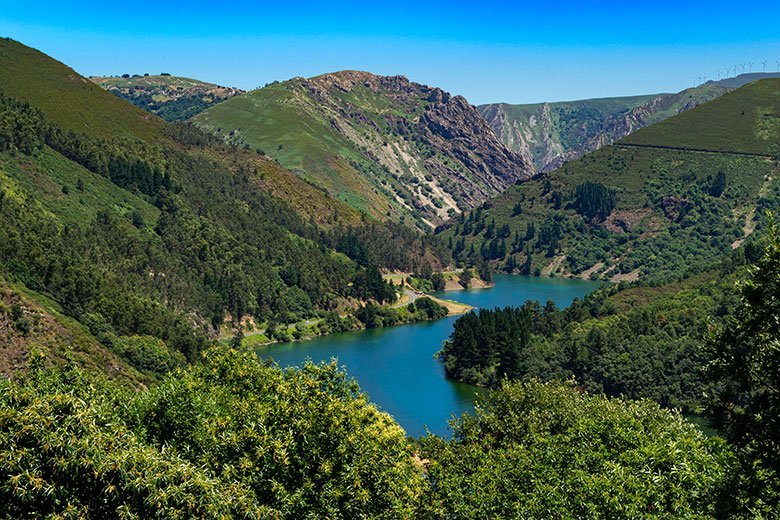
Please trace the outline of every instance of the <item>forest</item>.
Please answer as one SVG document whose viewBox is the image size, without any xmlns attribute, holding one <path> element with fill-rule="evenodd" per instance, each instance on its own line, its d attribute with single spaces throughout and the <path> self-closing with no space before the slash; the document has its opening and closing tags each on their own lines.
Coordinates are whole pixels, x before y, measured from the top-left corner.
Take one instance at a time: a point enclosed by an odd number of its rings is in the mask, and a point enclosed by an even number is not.
<svg viewBox="0 0 780 520">
<path fill-rule="evenodd" d="M 413 268 L 417 262 L 439 262 L 434 251 L 443 248 L 408 229 L 371 222 L 329 230 L 310 224 L 284 202 L 255 187 L 250 161 L 240 162 L 243 152 L 215 142 L 210 136 L 186 125 L 170 125 L 166 131 L 174 141 L 152 145 L 128 138 L 95 139 L 86 134 L 64 131 L 26 103 L 0 96 L 0 149 L 14 179 L 25 180 L 21 171 L 54 165 L 57 170 L 74 170 L 75 181 L 64 182 L 55 197 L 69 201 L 65 210 L 56 211 L 20 186 L 5 182 L 0 192 L 0 259 L 5 277 L 55 298 L 71 316 L 120 338 L 117 342 L 102 334 L 105 344 L 141 368 L 153 362 L 129 354 L 122 338 L 138 335 L 154 337 L 165 342 L 158 347 L 174 357 L 180 352 L 191 362 L 228 316 L 250 316 L 275 323 L 290 323 L 332 312 L 338 302 L 353 299 L 381 304 L 395 301 L 395 289 L 383 281 L 377 268 Z M 86 197 L 99 190 L 110 190 L 101 179 L 137 195 L 135 206 L 120 212 L 107 208 L 90 213 L 84 207 Z M 235 155 L 240 163 L 236 175 L 220 163 L 214 150 Z M 428 315 L 412 312 L 392 321 L 417 320 Z"/>
<path fill-rule="evenodd" d="M 667 407 L 675 407 L 689 413 L 701 413 L 705 407 L 705 395 L 712 390 L 701 368 L 708 362 L 704 346 L 713 324 L 719 324 L 734 311 L 739 299 L 733 289 L 739 279 L 747 273 L 747 266 L 759 258 L 761 247 L 754 244 L 734 253 L 715 268 L 673 284 L 655 286 L 640 282 L 606 286 L 562 310 L 549 300 L 545 305 L 530 300 L 519 308 L 485 309 L 457 320 L 452 334 L 439 353 L 449 377 L 482 386 L 497 387 L 504 378 L 549 380 L 574 378 L 589 392 L 633 398 L 649 398 Z"/>
<path fill-rule="evenodd" d="M 449 377 L 501 389 L 491 394 L 499 403 L 495 411 L 479 409 L 476 418 L 464 417 L 455 432 L 466 445 L 453 458 L 462 466 L 458 476 L 471 475 L 479 458 L 470 462 L 465 458 L 479 438 L 470 429 L 475 424 L 490 426 L 500 440 L 515 426 L 508 417 L 524 419 L 522 408 L 535 400 L 524 395 L 512 408 L 501 401 L 508 388 L 536 388 L 540 381 L 573 381 L 584 393 L 622 399 L 645 399 L 666 408 L 706 414 L 735 448 L 737 470 L 726 479 L 736 492 L 708 514 L 715 516 L 745 514 L 761 518 L 778 507 L 778 450 L 780 446 L 777 380 L 779 326 L 776 318 L 780 296 L 780 234 L 770 214 L 770 230 L 763 243 L 733 253 L 718 270 L 669 287 L 650 287 L 639 284 L 607 287 L 559 311 L 551 301 L 543 307 L 531 300 L 519 308 L 484 310 L 461 317 L 440 353 Z M 545 416 L 546 405 L 532 410 Z M 478 434 L 494 438 L 482 428 Z M 519 430 L 526 436 L 528 425 Z M 741 507 L 754 508 L 748 514 Z M 449 454 L 451 444 L 442 449 Z M 495 478 L 491 468 L 488 479 Z"/>
<path fill-rule="evenodd" d="M 0 499 L 5 519 L 32 516 L 87 517 L 124 516 L 279 518 L 460 518 L 562 516 L 614 517 L 771 518 L 778 505 L 778 448 L 776 371 L 780 333 L 776 319 L 780 290 L 780 239 L 775 229 L 748 269 L 738 260 L 733 267 L 744 278 L 730 318 L 722 320 L 704 344 L 704 377 L 713 387 L 707 405 L 724 437 L 708 437 L 676 411 L 649 399 L 631 399 L 584 391 L 575 378 L 545 382 L 537 378 L 503 377 L 494 391 L 484 397 L 475 412 L 454 420 L 452 440 L 431 435 L 411 440 L 387 414 L 378 411 L 334 363 L 283 370 L 260 360 L 255 354 L 221 345 L 205 349 L 192 364 L 174 360 L 170 371 L 148 390 L 136 391 L 113 379 L 71 364 L 52 368 L 38 351 L 31 352 L 27 370 L 13 379 L 0 379 L 0 453 L 14 455 L 0 457 Z M 467 338 L 471 329 L 489 335 L 494 345 L 533 345 L 536 333 L 570 327 L 577 315 L 608 313 L 627 289 L 576 304 L 569 315 L 552 307 L 496 310 L 464 316 L 454 338 Z M 123 342 L 128 350 L 155 349 L 136 340 Z"/>
</svg>

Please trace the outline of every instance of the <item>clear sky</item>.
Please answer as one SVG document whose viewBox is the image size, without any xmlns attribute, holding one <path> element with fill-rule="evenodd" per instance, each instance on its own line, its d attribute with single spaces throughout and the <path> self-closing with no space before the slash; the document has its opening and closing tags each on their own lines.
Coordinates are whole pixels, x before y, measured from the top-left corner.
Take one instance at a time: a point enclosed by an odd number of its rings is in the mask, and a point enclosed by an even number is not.
<svg viewBox="0 0 780 520">
<path fill-rule="evenodd" d="M 278 1 L 267 4 L 242 0 L 173 2 L 0 0 L 0 33 L 44 51 L 86 75 L 165 72 L 248 89 L 273 81 L 345 69 L 365 70 L 380 74 L 397 74 L 465 96 L 474 104 L 501 101 L 517 103 L 677 91 L 692 85 L 697 76 L 715 79 L 727 69 L 753 61 L 752 71 L 776 70 L 780 59 L 780 1 L 605 2 L 596 0 L 575 2 L 442 2 L 437 0 L 340 2 Z"/>
</svg>

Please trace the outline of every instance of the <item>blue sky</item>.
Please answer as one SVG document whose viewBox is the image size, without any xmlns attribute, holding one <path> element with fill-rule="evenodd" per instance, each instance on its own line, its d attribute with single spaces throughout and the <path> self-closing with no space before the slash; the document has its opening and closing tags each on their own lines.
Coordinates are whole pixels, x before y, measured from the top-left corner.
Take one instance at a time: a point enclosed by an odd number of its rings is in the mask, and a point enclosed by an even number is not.
<svg viewBox="0 0 780 520">
<path fill-rule="evenodd" d="M 168 72 L 247 89 L 295 76 L 309 76 L 342 69 L 366 70 L 381 74 L 404 74 L 413 80 L 464 95 L 474 104 L 498 101 L 519 103 L 677 91 L 692 85 L 696 76 L 716 79 L 719 70 L 753 61 L 753 71 L 761 71 L 765 59 L 767 72 L 777 70 L 780 57 L 780 2 L 603 2 L 471 2 L 408 1 L 316 2 L 279 0 L 271 4 L 238 0 L 223 2 L 193 0 L 186 2 L 92 2 L 0 0 L 0 33 L 44 51 L 86 75 Z"/>
</svg>

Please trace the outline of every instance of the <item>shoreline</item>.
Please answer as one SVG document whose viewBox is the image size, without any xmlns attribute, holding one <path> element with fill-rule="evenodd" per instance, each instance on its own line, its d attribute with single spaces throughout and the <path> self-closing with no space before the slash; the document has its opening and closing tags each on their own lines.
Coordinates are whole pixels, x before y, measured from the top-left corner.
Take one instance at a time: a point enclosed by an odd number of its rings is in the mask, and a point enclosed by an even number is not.
<svg viewBox="0 0 780 520">
<path fill-rule="evenodd" d="M 368 329 L 363 326 L 341 331 L 336 331 L 319 334 L 310 334 L 284 341 L 270 339 L 266 334 L 267 330 L 245 332 L 241 347 L 253 349 L 281 343 L 289 343 L 304 342 L 342 332 L 354 332 Z M 453 300 L 441 298 L 425 293 L 419 293 L 417 298 L 428 298 L 447 309 L 448 314 L 440 318 L 404 322 L 381 326 L 375 328 L 387 328 L 436 321 L 454 316 L 462 315 L 471 311 L 476 307 Z M 288 331 L 302 325 L 311 326 L 321 322 L 324 318 L 311 318 L 288 325 Z M 233 337 L 223 335 L 216 340 L 222 343 L 229 343 Z M 268 341 L 261 341 L 256 342 L 249 338 L 261 336 Z M 409 305 L 414 300 L 401 304 L 400 308 Z"/>
<path fill-rule="evenodd" d="M 403 308 L 419 298 L 428 298 L 447 309 L 448 315 L 440 318 L 390 324 L 375 328 L 387 328 L 436 321 L 446 318 L 465 314 L 477 308 L 453 299 L 445 298 L 416 290 L 406 283 L 406 278 L 411 275 L 407 273 L 392 273 L 384 275 L 386 279 L 399 281 L 403 279 L 403 292 L 396 303 L 386 306 L 392 308 Z M 281 343 L 291 343 L 304 342 L 342 332 L 354 332 L 368 329 L 362 325 L 347 330 L 329 332 L 322 334 L 304 334 L 300 337 L 284 341 L 274 340 L 265 335 L 266 330 L 245 332 L 241 347 L 254 349 Z M 454 278 L 457 273 L 452 271 L 446 273 L 445 276 L 449 275 L 444 289 L 437 293 L 490 289 L 496 286 L 495 282 L 486 282 L 473 278 L 472 283 L 468 289 L 463 288 Z M 288 331 L 301 325 L 308 327 L 321 322 L 324 318 L 310 318 L 288 325 Z M 586 279 L 569 274 L 565 275 L 539 276 L 538 278 Z M 217 340 L 222 343 L 230 343 L 232 336 L 221 335 Z M 256 342 L 249 338 L 263 336 L 266 341 L 259 337 Z M 510 274 L 510 276 L 525 276 L 534 277 L 534 275 L 528 275 Z M 609 285 L 610 281 L 596 280 Z M 415 297 L 411 298 L 409 293 L 413 293 Z M 350 315 L 343 315 L 342 319 Z M 478 285 L 473 284 L 478 281 Z"/>
</svg>

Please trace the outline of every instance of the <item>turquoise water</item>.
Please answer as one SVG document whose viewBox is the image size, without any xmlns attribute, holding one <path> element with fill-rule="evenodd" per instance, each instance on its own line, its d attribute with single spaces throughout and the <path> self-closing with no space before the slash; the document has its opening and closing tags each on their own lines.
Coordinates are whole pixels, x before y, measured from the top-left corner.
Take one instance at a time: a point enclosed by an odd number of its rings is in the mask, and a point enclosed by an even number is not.
<svg viewBox="0 0 780 520">
<path fill-rule="evenodd" d="M 444 436 L 450 436 L 448 420 L 457 415 L 473 410 L 475 398 L 483 390 L 473 386 L 445 379 L 442 363 L 433 357 L 450 333 L 456 317 L 448 317 L 439 321 L 331 335 L 308 341 L 270 345 L 257 350 L 258 355 L 264 358 L 270 356 L 281 366 L 299 366 L 307 359 L 317 362 L 335 358 L 360 385 L 374 403 L 387 412 L 412 436 L 425 435 L 426 427 L 433 433 Z M 474 289 L 439 293 L 438 296 L 463 302 L 479 308 L 487 308 L 519 305 L 530 299 L 542 301 L 553 300 L 560 307 L 568 306 L 574 298 L 582 297 L 596 289 L 600 284 L 590 281 L 502 275 L 495 275 L 496 286 L 490 289 Z"/>
</svg>

